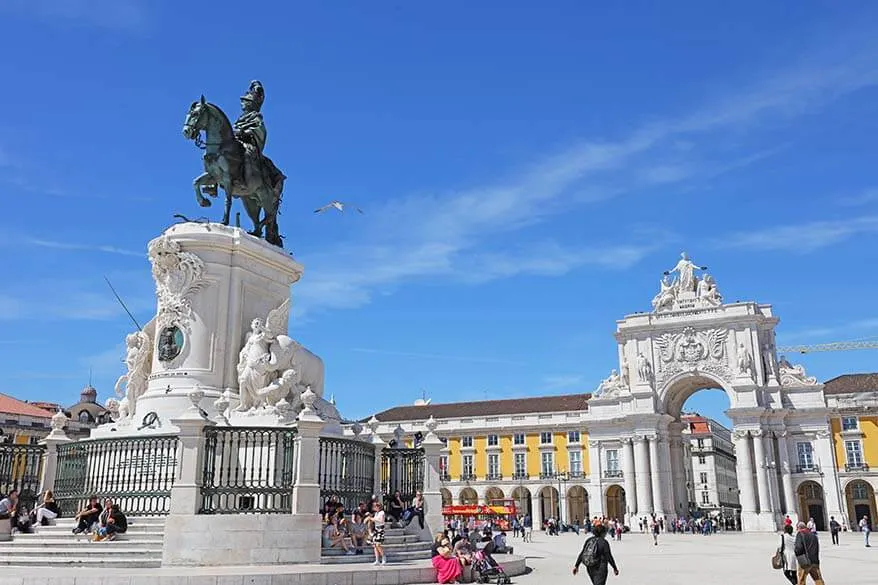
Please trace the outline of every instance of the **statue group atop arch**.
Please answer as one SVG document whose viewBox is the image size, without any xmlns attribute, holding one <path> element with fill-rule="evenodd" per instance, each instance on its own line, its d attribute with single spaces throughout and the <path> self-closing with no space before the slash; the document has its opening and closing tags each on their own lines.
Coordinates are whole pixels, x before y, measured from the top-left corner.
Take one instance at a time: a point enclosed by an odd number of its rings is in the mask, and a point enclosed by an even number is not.
<svg viewBox="0 0 878 585">
<path fill-rule="evenodd" d="M 660 284 L 660 292 L 653 298 L 652 305 L 655 312 L 661 312 L 679 309 L 691 309 L 721 306 L 723 299 L 712 276 L 704 272 L 700 278 L 696 274 L 696 270 L 706 271 L 708 267 L 695 265 L 684 251 L 675 267 L 665 272 Z"/>
</svg>

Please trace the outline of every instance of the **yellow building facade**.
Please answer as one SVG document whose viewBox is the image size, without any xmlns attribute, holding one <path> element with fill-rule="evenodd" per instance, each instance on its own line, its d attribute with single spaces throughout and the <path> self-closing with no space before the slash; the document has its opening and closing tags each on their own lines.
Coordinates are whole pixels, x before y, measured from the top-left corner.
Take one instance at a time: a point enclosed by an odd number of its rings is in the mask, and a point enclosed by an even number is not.
<svg viewBox="0 0 878 585">
<path fill-rule="evenodd" d="M 874 523 L 878 522 L 878 503 L 875 496 L 878 491 L 878 374 L 851 374 L 837 377 L 826 382 L 824 390 L 830 412 L 830 429 L 834 450 L 834 466 L 838 493 L 841 500 L 839 507 L 846 513 L 845 521 L 851 529 L 859 529 L 859 522 L 866 516 Z M 809 495 L 802 493 L 800 497 Z"/>
</svg>

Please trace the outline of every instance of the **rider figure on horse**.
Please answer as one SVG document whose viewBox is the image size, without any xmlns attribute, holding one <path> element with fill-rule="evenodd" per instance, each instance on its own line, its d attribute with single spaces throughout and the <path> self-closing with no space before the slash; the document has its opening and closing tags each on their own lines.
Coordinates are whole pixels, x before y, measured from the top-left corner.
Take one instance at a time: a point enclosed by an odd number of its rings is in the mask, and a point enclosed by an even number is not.
<svg viewBox="0 0 878 585">
<path fill-rule="evenodd" d="M 253 80 L 250 84 L 248 91 L 241 97 L 242 114 L 238 118 L 233 125 L 235 136 L 243 146 L 245 155 L 244 174 L 245 184 L 250 182 L 246 179 L 256 173 L 262 173 L 265 184 L 271 185 L 277 197 L 282 193 L 285 176 L 263 152 L 267 138 L 267 132 L 261 111 L 265 95 L 261 82 Z"/>
</svg>

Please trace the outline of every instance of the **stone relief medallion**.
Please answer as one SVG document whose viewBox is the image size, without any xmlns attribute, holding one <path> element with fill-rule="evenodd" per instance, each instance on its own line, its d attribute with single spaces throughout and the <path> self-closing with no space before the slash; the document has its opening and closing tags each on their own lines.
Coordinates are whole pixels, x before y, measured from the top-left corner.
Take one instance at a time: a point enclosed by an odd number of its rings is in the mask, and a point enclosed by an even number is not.
<svg viewBox="0 0 878 585">
<path fill-rule="evenodd" d="M 710 373 L 725 380 L 731 380 L 733 374 L 728 365 L 725 345 L 728 334 L 727 329 L 713 329 L 698 331 L 693 327 L 687 326 L 679 333 L 665 333 L 656 338 L 654 342 L 659 350 L 658 371 L 655 378 L 660 383 L 680 373 L 700 371 Z"/>
<path fill-rule="evenodd" d="M 158 341 L 157 354 L 159 361 L 164 362 L 172 362 L 179 356 L 183 348 L 185 341 L 185 337 L 183 331 L 175 325 L 171 325 L 161 330 Z"/>
</svg>

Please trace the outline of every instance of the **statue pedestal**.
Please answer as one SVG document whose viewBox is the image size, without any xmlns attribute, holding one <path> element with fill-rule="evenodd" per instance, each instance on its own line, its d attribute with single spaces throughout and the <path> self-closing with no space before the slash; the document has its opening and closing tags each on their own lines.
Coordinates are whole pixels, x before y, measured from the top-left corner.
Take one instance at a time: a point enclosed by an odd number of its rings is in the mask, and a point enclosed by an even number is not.
<svg viewBox="0 0 878 585">
<path fill-rule="evenodd" d="M 183 223 L 171 227 L 149 245 L 158 300 L 154 329 L 152 367 L 147 390 L 138 400 L 131 427 L 139 433 L 177 431 L 170 422 L 192 406 L 187 394 L 197 387 L 205 393 L 200 405 L 211 419 L 216 419 L 215 401 L 226 390 L 237 393 L 237 372 L 238 356 L 253 318 L 263 318 L 290 297 L 290 286 L 301 278 L 303 269 L 287 252 L 252 236 L 241 229 L 217 224 Z M 150 412 L 156 413 L 158 419 L 151 429 L 139 429 Z"/>
</svg>

